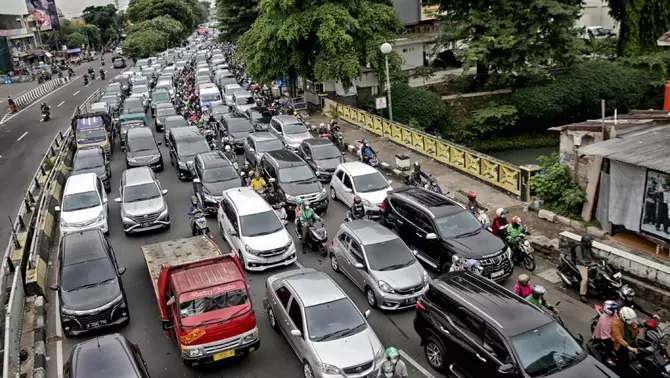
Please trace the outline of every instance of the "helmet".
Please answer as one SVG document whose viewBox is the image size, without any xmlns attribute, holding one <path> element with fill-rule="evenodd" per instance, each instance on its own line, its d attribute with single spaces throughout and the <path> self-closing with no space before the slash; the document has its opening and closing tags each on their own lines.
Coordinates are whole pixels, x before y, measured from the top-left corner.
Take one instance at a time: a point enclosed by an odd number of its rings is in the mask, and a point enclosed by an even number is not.
<svg viewBox="0 0 670 378">
<path fill-rule="evenodd" d="M 437 185 L 437 180 L 433 177 L 429 177 L 429 179 L 428 180 L 431 185 Z"/>
<path fill-rule="evenodd" d="M 592 241 L 593 241 L 592 237 L 586 235 L 581 238 L 581 244 L 585 246 L 589 247 L 592 245 Z"/>
<path fill-rule="evenodd" d="M 321 122 L 323 123 L 320 123 L 319 127 L 322 128 L 324 128 L 326 126 L 325 123 Z"/>
<path fill-rule="evenodd" d="M 260 177 L 260 171 L 255 171 L 254 174 L 255 177 L 258 178 Z"/>
<path fill-rule="evenodd" d="M 524 274 L 520 274 L 517 279 L 519 284 L 524 285 L 524 286 L 528 284 L 530 279 L 530 278 L 528 275 Z"/>
<path fill-rule="evenodd" d="M 518 225 L 522 223 L 522 221 L 520 217 L 516 216 L 515 215 L 512 219 L 512 224 L 514 225 Z"/>
<path fill-rule="evenodd" d="M 637 316 L 634 310 L 628 307 L 624 307 L 620 309 L 619 314 L 623 321 L 627 324 L 631 324 L 636 322 L 637 320 Z"/>
<path fill-rule="evenodd" d="M 305 200 L 303 203 L 303 205 L 306 209 L 307 208 L 310 206 L 310 202 L 309 200 Z"/>
<path fill-rule="evenodd" d="M 503 208 L 498 208 L 496 211 L 496 215 L 499 217 L 500 217 L 505 214 L 505 209 Z"/>
<path fill-rule="evenodd" d="M 603 308 L 603 312 L 609 315 L 613 314 L 615 312 L 621 307 L 619 303 L 615 301 L 612 300 L 608 300 L 604 302 Z"/>
<path fill-rule="evenodd" d="M 195 205 L 197 204 L 197 197 L 195 196 L 191 196 L 190 199 L 192 204 Z"/>
<path fill-rule="evenodd" d="M 249 162 L 245 160 L 243 164 L 243 167 L 248 168 L 249 166 Z"/>
<path fill-rule="evenodd" d="M 296 201 L 296 205 L 299 206 L 302 204 L 302 200 L 299 198 L 297 198 Z"/>
<path fill-rule="evenodd" d="M 421 168 L 420 163 L 419 161 L 415 161 L 414 163 L 414 167 L 417 169 L 420 169 Z"/>
<path fill-rule="evenodd" d="M 532 296 L 535 298 L 537 298 L 544 295 L 546 292 L 545 288 L 544 287 L 539 285 L 535 285 L 532 289 Z"/>
<path fill-rule="evenodd" d="M 390 347 L 386 349 L 385 354 L 386 359 L 394 363 L 399 359 L 399 351 L 394 347 Z"/>
<path fill-rule="evenodd" d="M 231 151 L 231 147 L 230 145 L 226 145 L 224 148 L 224 151 L 228 152 Z"/>
<path fill-rule="evenodd" d="M 360 196 L 355 196 L 354 199 L 353 198 L 355 204 L 359 204 L 363 201 L 362 200 Z"/>
<path fill-rule="evenodd" d="M 473 191 L 469 191 L 467 194 L 468 199 L 476 199 L 477 196 L 475 192 Z"/>
<path fill-rule="evenodd" d="M 383 362 L 382 367 L 382 371 L 385 378 L 392 378 L 394 375 L 395 371 L 395 367 L 392 362 L 387 360 Z"/>
<path fill-rule="evenodd" d="M 251 176 L 255 174 L 255 171 L 254 170 L 250 170 L 249 173 L 250 177 Z"/>
<path fill-rule="evenodd" d="M 634 290 L 627 285 L 623 285 L 620 289 L 619 291 L 619 295 L 622 300 L 627 301 L 632 301 L 636 295 Z"/>
<path fill-rule="evenodd" d="M 274 178 L 269 178 L 268 182 L 271 183 L 275 183 L 276 181 L 276 179 Z"/>
</svg>

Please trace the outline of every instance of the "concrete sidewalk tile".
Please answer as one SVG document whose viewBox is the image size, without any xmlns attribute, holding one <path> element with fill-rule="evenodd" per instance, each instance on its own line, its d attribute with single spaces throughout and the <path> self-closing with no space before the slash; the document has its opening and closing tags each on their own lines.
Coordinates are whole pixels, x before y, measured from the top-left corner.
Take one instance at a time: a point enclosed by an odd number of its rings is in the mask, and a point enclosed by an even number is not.
<svg viewBox="0 0 670 378">
<path fill-rule="evenodd" d="M 544 271 L 537 273 L 536 274 L 536 275 L 549 282 L 553 284 L 557 284 L 562 281 L 561 280 L 555 268 L 551 268 Z"/>
</svg>

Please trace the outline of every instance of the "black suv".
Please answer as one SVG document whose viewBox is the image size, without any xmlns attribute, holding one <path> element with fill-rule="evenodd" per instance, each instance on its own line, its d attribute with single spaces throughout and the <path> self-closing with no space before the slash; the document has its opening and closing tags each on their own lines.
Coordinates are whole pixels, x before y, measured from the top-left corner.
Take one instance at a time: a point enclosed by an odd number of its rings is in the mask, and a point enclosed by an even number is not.
<svg viewBox="0 0 670 378">
<path fill-rule="evenodd" d="M 50 289 L 57 291 L 60 299 L 60 313 L 63 332 L 66 336 L 76 335 L 101 328 L 128 323 L 130 319 L 126 297 L 121 279 L 121 275 L 125 274 L 126 268 L 119 267 L 113 249 L 100 229 L 95 229 L 66 235 L 60 240 L 58 284 L 50 285 Z"/>
<path fill-rule="evenodd" d="M 194 177 L 193 181 L 194 193 L 200 204 L 207 214 L 216 214 L 218 208 L 218 204 L 222 199 L 222 193 L 226 190 L 242 186 L 241 180 L 237 171 L 232 164 L 221 151 L 211 151 L 196 155 L 194 162 Z"/>
<path fill-rule="evenodd" d="M 513 266 L 511 262 L 511 252 L 504 242 L 489 231 L 461 204 L 424 188 L 414 187 L 403 187 L 389 192 L 382 205 L 381 223 L 395 231 L 411 247 L 418 251 L 417 257 L 432 268 L 442 272 L 448 272 L 454 255 L 464 258 L 478 260 L 484 269 L 483 276 L 501 282 L 513 273 Z"/>
<path fill-rule="evenodd" d="M 536 377 L 565 378 L 587 377 L 592 378 L 613 378 L 618 377 L 582 349 L 583 338 L 573 336 L 552 316 L 490 280 L 468 272 L 452 272 L 430 282 L 428 292 L 417 302 L 414 328 L 420 337 L 427 361 L 434 369 L 446 373 L 451 373 L 460 378 L 532 378 Z"/>
<path fill-rule="evenodd" d="M 231 113 L 223 116 L 221 122 L 224 128 L 224 133 L 226 137 L 228 137 L 236 152 L 241 152 L 244 147 L 244 142 L 248 136 L 254 132 L 254 127 L 250 121 L 242 114 L 238 113 Z"/>
<path fill-rule="evenodd" d="M 102 377 L 107 376 L 134 378 L 150 378 L 146 363 L 137 344 L 133 344 L 119 333 L 99 337 L 79 343 L 73 348 L 67 361 L 63 367 L 63 377 L 68 378 L 85 378 L 98 376 Z"/>
<path fill-rule="evenodd" d="M 98 146 L 79 148 L 73 157 L 73 165 L 71 175 L 86 173 L 96 173 L 98 177 L 102 180 L 106 193 L 111 193 L 111 180 L 112 173 L 109 160 L 107 158 L 102 147 Z"/>
<path fill-rule="evenodd" d="M 278 150 L 264 153 L 257 168 L 266 179 L 274 178 L 279 186 L 279 192 L 287 206 L 287 211 L 294 210 L 298 198 L 304 201 L 308 200 L 316 211 L 326 211 L 329 204 L 329 199 L 324 188 L 308 164 L 293 152 L 286 150 Z"/>
<path fill-rule="evenodd" d="M 190 179 L 193 177 L 194 165 L 194 158 L 199 153 L 207 152 L 211 150 L 205 137 L 200 133 L 198 128 L 194 126 L 174 128 L 168 130 L 168 145 L 170 152 L 170 159 L 171 165 L 175 167 L 177 171 L 177 175 L 179 179 Z"/>
</svg>

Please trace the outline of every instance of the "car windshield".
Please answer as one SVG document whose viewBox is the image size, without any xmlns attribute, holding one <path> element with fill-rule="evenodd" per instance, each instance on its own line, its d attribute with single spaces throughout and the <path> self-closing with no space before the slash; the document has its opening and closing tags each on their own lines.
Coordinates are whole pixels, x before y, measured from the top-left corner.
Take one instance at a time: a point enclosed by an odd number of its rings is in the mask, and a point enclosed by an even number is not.
<svg viewBox="0 0 670 378">
<path fill-rule="evenodd" d="M 61 287 L 65 292 L 84 288 L 112 281 L 116 277 L 113 266 L 109 259 L 105 258 L 98 258 L 100 259 L 91 260 L 79 263 L 63 266 L 61 274 Z"/>
<path fill-rule="evenodd" d="M 123 199 L 123 203 L 129 203 L 143 201 L 158 198 L 162 195 L 156 183 L 151 182 L 147 183 L 138 185 L 127 186 L 124 188 Z"/>
<path fill-rule="evenodd" d="M 279 182 L 289 183 L 305 181 L 311 180 L 315 178 L 313 171 L 307 166 L 301 164 L 301 166 L 279 169 Z"/>
<path fill-rule="evenodd" d="M 74 160 L 73 165 L 73 171 L 77 171 L 82 170 L 95 168 L 104 166 L 104 160 L 101 155 L 97 155 L 99 156 L 78 157 Z"/>
<path fill-rule="evenodd" d="M 149 81 L 145 78 L 144 77 L 140 78 L 137 77 L 133 79 L 133 88 L 137 87 L 138 86 L 146 85 L 148 82 Z"/>
<path fill-rule="evenodd" d="M 470 212 L 464 210 L 435 219 L 438 231 L 441 236 L 445 238 L 459 237 L 475 233 L 480 231 L 482 227 L 481 224 Z"/>
<path fill-rule="evenodd" d="M 117 98 L 115 95 L 113 96 L 105 96 L 101 98 L 101 101 L 112 104 L 112 103 L 116 103 L 118 99 Z"/>
<path fill-rule="evenodd" d="M 128 152 L 153 151 L 157 151 L 157 146 L 154 138 L 150 136 L 148 137 L 135 137 L 131 138 L 125 143 L 127 143 L 126 147 Z"/>
<path fill-rule="evenodd" d="M 252 119 L 259 123 L 269 124 L 272 117 L 272 114 L 268 112 L 252 112 Z"/>
<path fill-rule="evenodd" d="M 327 341 L 344 337 L 363 331 L 367 326 L 364 319 L 348 298 L 341 299 L 305 308 L 305 316 L 307 325 L 307 329 L 310 339 L 318 342 L 323 341 Z"/>
<path fill-rule="evenodd" d="M 117 93 L 121 91 L 122 90 L 120 85 L 109 85 L 105 92 L 110 93 Z"/>
<path fill-rule="evenodd" d="M 280 150 L 284 149 L 284 145 L 281 141 L 277 139 L 272 139 L 274 140 L 261 141 L 257 142 L 257 147 L 256 151 L 259 152 L 266 152 Z"/>
<path fill-rule="evenodd" d="M 306 133 L 307 129 L 303 124 L 299 123 L 294 123 L 296 124 L 287 124 L 283 126 L 283 132 L 286 134 L 295 134 Z"/>
<path fill-rule="evenodd" d="M 389 188 L 389 184 L 387 179 L 379 172 L 375 172 L 367 174 L 358 176 L 353 176 L 354 185 L 357 191 L 357 192 L 364 193 L 380 191 Z"/>
<path fill-rule="evenodd" d="M 134 85 L 132 91 L 133 94 L 142 93 L 148 92 L 148 87 L 145 85 Z"/>
<path fill-rule="evenodd" d="M 165 108 L 161 109 L 158 109 L 157 112 L 157 116 L 160 117 L 164 117 L 172 115 L 176 115 L 176 110 L 173 108 Z"/>
<path fill-rule="evenodd" d="M 81 210 L 88 209 L 100 206 L 101 204 L 100 198 L 97 191 L 90 191 L 88 192 L 83 192 L 79 193 L 71 194 L 64 196 L 62 203 L 62 212 L 68 212 Z"/>
<path fill-rule="evenodd" d="M 178 153 L 181 157 L 193 156 L 199 153 L 210 151 L 209 145 L 204 138 L 196 140 L 190 141 L 182 141 L 177 143 L 177 147 Z"/>
<path fill-rule="evenodd" d="M 213 102 L 221 100 L 219 93 L 208 93 L 206 94 L 201 94 L 200 97 L 200 101 L 204 103 L 205 102 Z"/>
<path fill-rule="evenodd" d="M 412 253 L 406 245 L 401 239 L 396 237 L 396 238 L 379 243 L 366 245 L 364 247 L 370 270 L 377 271 L 389 271 L 399 269 L 410 266 L 416 261 Z"/>
<path fill-rule="evenodd" d="M 240 227 L 242 236 L 251 237 L 269 235 L 281 231 L 284 227 L 272 209 L 269 211 L 247 215 L 240 217 Z"/>
<path fill-rule="evenodd" d="M 255 101 L 253 97 L 249 96 L 244 96 L 242 97 L 236 97 L 235 103 L 238 105 L 244 105 L 255 104 Z"/>
<path fill-rule="evenodd" d="M 556 322 L 550 323 L 517 336 L 511 338 L 512 344 L 518 355 L 522 366 L 528 375 L 532 377 L 544 376 L 553 371 L 562 370 L 571 366 L 578 362 L 582 359 L 583 351 L 582 349 L 569 332 Z"/>
<path fill-rule="evenodd" d="M 161 92 L 163 93 L 154 93 L 152 97 L 154 102 L 159 101 L 170 101 L 170 94 L 166 92 Z"/>
<path fill-rule="evenodd" d="M 341 151 L 333 145 L 329 144 L 322 146 L 312 146 L 312 157 L 317 160 L 322 160 L 338 158 L 342 157 Z"/>
<path fill-rule="evenodd" d="M 89 128 L 81 129 L 77 130 L 76 137 L 77 135 L 77 141 L 81 143 L 82 142 L 94 141 L 103 140 L 107 137 L 107 132 L 104 128 L 100 127 Z"/>
<path fill-rule="evenodd" d="M 235 307 L 244 306 L 241 310 L 248 307 L 249 299 L 247 292 L 242 283 L 235 283 L 184 294 L 180 295 L 180 311 L 181 319 L 189 318 L 209 312 L 230 309 L 232 316 L 239 310 L 232 310 Z"/>
<path fill-rule="evenodd" d="M 229 132 L 234 133 L 248 132 L 252 132 L 254 130 L 253 127 L 248 121 L 244 120 L 245 121 L 237 122 L 229 122 L 227 127 Z"/>
<path fill-rule="evenodd" d="M 203 179 L 201 180 L 205 183 L 212 183 L 225 181 L 229 181 L 235 179 L 239 177 L 234 167 L 230 166 L 220 167 L 210 169 L 206 169 L 203 174 Z"/>
</svg>

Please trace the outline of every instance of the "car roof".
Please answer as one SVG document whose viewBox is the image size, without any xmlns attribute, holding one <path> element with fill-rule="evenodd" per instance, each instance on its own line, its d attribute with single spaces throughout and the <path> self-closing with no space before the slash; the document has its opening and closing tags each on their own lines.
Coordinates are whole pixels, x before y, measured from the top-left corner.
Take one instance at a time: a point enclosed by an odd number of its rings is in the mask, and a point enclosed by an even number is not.
<svg viewBox="0 0 670 378">
<path fill-rule="evenodd" d="M 381 225 L 379 223 L 363 219 L 342 223 L 341 228 L 346 230 L 349 234 L 353 236 L 363 245 L 368 245 L 375 244 L 397 239 L 399 236 L 388 228 Z"/>
<path fill-rule="evenodd" d="M 99 337 L 78 343 L 71 352 L 73 373 L 78 376 L 94 375 L 96 376 L 132 378 L 141 376 L 137 365 L 128 346 L 128 341 L 120 334 L 116 333 Z"/>
<path fill-rule="evenodd" d="M 62 239 L 62 254 L 63 266 L 71 265 L 93 260 L 107 257 L 106 251 L 102 246 L 102 241 L 104 237 L 101 230 L 97 229 L 82 231 L 64 235 Z M 101 248 L 94 248 L 97 246 Z"/>
<path fill-rule="evenodd" d="M 195 126 L 188 126 L 184 127 L 172 128 L 171 127 L 170 132 L 175 140 L 175 141 L 179 140 L 194 139 L 204 139 L 205 137 L 200 133 L 199 129 Z"/>
<path fill-rule="evenodd" d="M 330 140 L 322 138 L 310 138 L 303 140 L 303 144 L 304 143 L 310 146 L 330 146 L 328 145 L 335 147 L 335 146 Z"/>
<path fill-rule="evenodd" d="M 279 116 L 275 116 L 272 118 L 283 124 L 302 124 L 295 116 L 289 115 L 277 115 Z"/>
<path fill-rule="evenodd" d="M 123 178 L 124 176 L 126 186 L 132 186 L 150 183 L 155 182 L 154 177 L 151 170 L 148 166 L 139 167 L 127 169 L 123 172 Z"/>
<path fill-rule="evenodd" d="M 236 209 L 239 216 L 257 214 L 261 212 L 266 212 L 272 209 L 262 197 L 250 187 L 240 187 L 226 190 L 222 193 L 229 198 Z"/>
<path fill-rule="evenodd" d="M 254 132 L 251 136 L 253 140 L 260 141 L 279 140 L 279 138 L 273 134 L 269 132 Z"/>
<path fill-rule="evenodd" d="M 79 174 L 73 175 L 67 179 L 65 187 L 64 194 L 74 194 L 92 191 L 92 190 L 96 190 L 96 181 L 97 175 L 94 173 L 83 173 Z"/>
<path fill-rule="evenodd" d="M 360 162 L 354 161 L 356 162 L 349 162 L 340 164 L 339 167 L 346 171 L 352 176 L 359 176 L 374 173 L 376 172 L 382 174 L 378 170 L 371 166 L 367 164 Z"/>
<path fill-rule="evenodd" d="M 276 162 L 279 168 L 291 167 L 305 165 L 306 163 L 297 155 L 291 151 L 287 150 L 278 150 L 274 151 L 265 152 L 264 155 Z"/>
<path fill-rule="evenodd" d="M 234 260 L 223 260 L 214 264 L 210 264 L 179 271 L 172 273 L 172 281 L 176 290 L 180 294 L 196 290 L 200 290 L 214 286 L 237 281 L 244 281 L 244 277 L 237 266 Z"/>
<path fill-rule="evenodd" d="M 295 270 L 296 274 L 285 277 L 283 281 L 292 288 L 305 307 L 309 307 L 342 299 L 347 297 L 343 292 L 326 273 L 312 269 L 304 269 L 302 270 Z"/>
<path fill-rule="evenodd" d="M 74 161 L 78 158 L 101 157 L 102 159 L 104 152 L 101 146 L 93 146 L 89 147 L 79 148 L 76 152 L 74 156 Z"/>
<path fill-rule="evenodd" d="M 221 151 L 208 151 L 210 152 L 199 153 L 198 155 L 201 159 L 204 164 L 206 170 L 208 168 L 221 167 L 232 166 L 231 162 L 229 161 Z"/>
<path fill-rule="evenodd" d="M 388 196 L 398 196 L 410 201 L 430 212 L 432 216 L 437 218 L 448 215 L 454 214 L 465 210 L 464 206 L 459 203 L 444 196 L 433 192 L 427 189 L 412 186 L 395 189 L 388 192 Z"/>
<path fill-rule="evenodd" d="M 184 122 L 188 122 L 182 117 L 184 116 L 180 115 L 176 114 L 178 115 L 173 115 L 166 117 L 166 122 L 168 121 L 183 120 Z"/>
<path fill-rule="evenodd" d="M 153 131 L 148 127 L 141 127 L 137 128 L 132 128 L 128 130 L 127 131 L 127 138 L 134 137 L 140 137 L 144 136 L 149 137 L 153 137 Z"/>
</svg>

